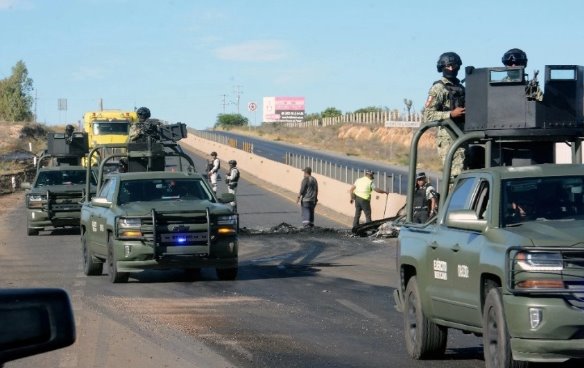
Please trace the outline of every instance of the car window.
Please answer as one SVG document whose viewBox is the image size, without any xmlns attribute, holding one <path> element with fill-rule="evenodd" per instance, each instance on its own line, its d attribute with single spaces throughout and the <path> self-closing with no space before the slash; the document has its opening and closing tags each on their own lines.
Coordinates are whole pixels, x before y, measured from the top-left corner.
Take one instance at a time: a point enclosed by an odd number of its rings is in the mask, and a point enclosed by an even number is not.
<svg viewBox="0 0 584 368">
<path fill-rule="evenodd" d="M 212 195 L 200 179 L 146 179 L 142 180 L 129 180 L 121 182 L 118 200 L 118 204 L 122 205 L 127 203 L 136 202 L 168 200 L 214 200 Z"/>
<path fill-rule="evenodd" d="M 475 186 L 476 178 L 463 178 L 457 182 L 456 186 L 453 190 L 453 192 L 447 207 L 447 211 L 449 212 L 453 210 L 466 209 L 470 209 L 470 198 L 472 194 L 472 191 Z"/>
<path fill-rule="evenodd" d="M 557 220 L 584 219 L 584 199 L 583 195 L 584 177 L 571 177 L 548 177 L 507 180 L 502 183 L 503 192 L 501 205 L 503 226 L 531 221 L 546 220 Z"/>
<path fill-rule="evenodd" d="M 40 187 L 56 185 L 71 185 L 86 184 L 86 176 L 87 174 L 85 170 L 57 170 L 55 171 L 43 171 L 39 172 L 37 179 L 35 183 L 35 187 Z M 96 183 L 94 174 L 90 175 L 91 184 L 95 185 Z"/>
<path fill-rule="evenodd" d="M 114 191 L 116 182 L 117 181 L 112 178 L 110 179 L 106 179 L 97 196 L 100 197 L 105 198 L 109 201 L 113 200 Z"/>
</svg>

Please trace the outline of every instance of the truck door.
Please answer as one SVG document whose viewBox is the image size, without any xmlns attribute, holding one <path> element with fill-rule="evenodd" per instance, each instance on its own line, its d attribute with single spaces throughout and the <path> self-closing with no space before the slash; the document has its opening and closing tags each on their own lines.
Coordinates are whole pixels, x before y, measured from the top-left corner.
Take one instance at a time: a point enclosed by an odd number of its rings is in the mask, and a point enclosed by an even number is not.
<svg viewBox="0 0 584 368">
<path fill-rule="evenodd" d="M 480 289 L 480 281 L 481 277 L 479 266 L 481 251 L 485 245 L 486 239 L 480 232 L 468 229 L 453 229 L 453 233 L 449 263 L 452 267 L 452 281 L 453 285 L 452 304 L 453 315 L 461 323 L 476 326 L 481 326 Z M 491 185 L 486 177 L 477 177 L 476 183 L 471 192 L 471 197 L 466 209 L 473 210 L 479 219 L 490 220 L 491 213 L 489 204 L 491 197 Z"/>
<path fill-rule="evenodd" d="M 478 180 L 472 176 L 468 178 L 461 178 L 453 189 L 439 219 L 440 223 L 437 228 L 436 235 L 430 245 L 430 252 L 433 256 L 429 265 L 433 274 L 429 281 L 433 283 L 432 304 L 434 313 L 438 318 L 447 316 L 449 320 L 454 320 L 461 322 L 468 319 L 468 314 L 474 315 L 474 308 L 466 303 L 462 302 L 461 295 L 465 293 L 458 289 L 459 285 L 459 273 L 464 271 L 464 266 L 468 266 L 468 259 L 461 260 L 461 251 L 466 248 L 463 244 L 474 243 L 478 234 L 466 230 L 447 227 L 444 223 L 445 216 L 450 211 L 470 208 L 478 186 Z"/>
<path fill-rule="evenodd" d="M 96 253 L 103 255 L 107 254 L 107 244 L 108 238 L 107 225 L 106 221 L 107 219 L 106 215 L 110 212 L 110 208 L 106 206 L 97 205 L 93 204 L 90 216 L 90 223 L 89 230 L 91 243 L 95 246 Z M 114 196 L 114 191 L 117 181 L 114 177 L 111 179 L 106 179 L 99 192 L 95 198 L 103 199 L 111 204 Z"/>
</svg>

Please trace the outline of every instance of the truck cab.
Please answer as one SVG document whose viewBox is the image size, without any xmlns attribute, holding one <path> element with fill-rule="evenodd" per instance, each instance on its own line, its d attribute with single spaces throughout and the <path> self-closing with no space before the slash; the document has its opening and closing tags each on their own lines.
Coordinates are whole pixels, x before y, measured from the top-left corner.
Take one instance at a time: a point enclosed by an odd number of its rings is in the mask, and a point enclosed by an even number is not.
<svg viewBox="0 0 584 368">
<path fill-rule="evenodd" d="M 545 87 L 543 101 L 538 101 L 528 94 L 534 82 L 527 80 L 522 67 L 466 69 L 467 111 L 464 131 L 449 121 L 425 123 L 414 135 L 412 142 L 406 217 L 398 238 L 397 265 L 401 283 L 394 293 L 395 305 L 404 314 L 404 334 L 408 354 L 416 360 L 437 357 L 444 353 L 449 328 L 482 336 L 486 367 L 519 367 L 531 362 L 559 362 L 584 357 L 584 172 L 581 145 L 584 129 L 584 67 L 572 65 L 552 65 L 545 68 Z M 449 129 L 456 138 L 446 157 L 440 189 L 441 194 L 438 213 L 425 224 L 414 224 L 412 202 L 417 161 L 417 142 L 425 132 L 440 125 Z M 460 147 L 466 147 L 471 157 L 465 170 L 455 178 L 450 176 L 453 154 Z M 572 164 L 555 164 L 555 146 L 569 142 L 572 152 Z M 512 71 L 516 78 L 505 78 Z"/>
</svg>

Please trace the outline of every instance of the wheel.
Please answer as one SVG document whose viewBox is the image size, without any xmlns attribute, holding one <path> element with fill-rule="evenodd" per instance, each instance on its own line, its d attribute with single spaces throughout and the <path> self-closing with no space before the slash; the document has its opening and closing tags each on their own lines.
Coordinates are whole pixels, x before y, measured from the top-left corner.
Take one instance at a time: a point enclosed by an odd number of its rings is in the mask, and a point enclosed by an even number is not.
<svg viewBox="0 0 584 368">
<path fill-rule="evenodd" d="M 108 238 L 107 253 L 108 273 L 110 282 L 115 283 L 123 283 L 127 282 L 129 278 L 129 274 L 124 272 L 119 272 L 117 269 L 117 263 L 114 256 L 114 250 L 113 241 L 110 235 Z"/>
<path fill-rule="evenodd" d="M 194 281 L 200 279 L 201 269 L 199 268 L 187 268 L 189 269 L 184 269 L 184 271 L 185 279 L 188 281 Z"/>
<path fill-rule="evenodd" d="M 406 346 L 409 355 L 415 359 L 424 359 L 432 357 L 437 357 L 444 354 L 446 348 L 447 338 L 447 328 L 437 325 L 424 316 L 421 304 L 420 295 L 416 277 L 412 277 L 408 282 L 405 294 L 404 321 L 404 330 Z"/>
<path fill-rule="evenodd" d="M 235 268 L 226 268 L 222 269 L 218 268 L 216 269 L 217 277 L 221 280 L 235 280 L 237 276 L 238 271 L 238 267 L 233 267 Z"/>
<path fill-rule="evenodd" d="M 492 287 L 488 290 L 483 311 L 483 340 L 485 367 L 490 368 L 508 367 L 515 368 L 523 368 L 528 367 L 528 362 L 516 361 L 513 360 L 510 345 L 510 340 L 506 325 L 501 294 L 498 287 Z"/>
<path fill-rule="evenodd" d="M 30 236 L 35 236 L 39 235 L 39 231 L 38 229 L 28 228 L 27 229 L 27 235 Z"/>
<path fill-rule="evenodd" d="M 84 274 L 88 276 L 92 276 L 101 275 L 103 270 L 103 263 L 94 261 L 94 258 L 87 245 L 86 233 L 82 232 L 81 238 L 83 258 L 83 266 Z"/>
</svg>

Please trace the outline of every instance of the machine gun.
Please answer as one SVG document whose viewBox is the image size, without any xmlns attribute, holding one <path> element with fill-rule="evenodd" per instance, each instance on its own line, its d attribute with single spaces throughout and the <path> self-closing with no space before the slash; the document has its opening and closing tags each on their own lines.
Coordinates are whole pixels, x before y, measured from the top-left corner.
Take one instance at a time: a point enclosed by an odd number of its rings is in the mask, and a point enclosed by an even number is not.
<svg viewBox="0 0 584 368">
<path fill-rule="evenodd" d="M 137 132 L 138 133 L 130 137 L 132 141 L 137 142 L 150 140 L 153 142 L 176 142 L 187 137 L 187 133 L 186 124 L 180 122 L 173 124 L 163 124 L 159 119 L 149 119 L 143 122 L 136 123 Z"/>
<path fill-rule="evenodd" d="M 543 93 L 539 87 L 539 83 L 537 79 L 539 72 L 540 71 L 536 70 L 535 69 L 533 78 L 529 81 L 525 88 L 525 93 L 527 100 L 532 101 L 542 101 L 543 99 Z"/>
</svg>

